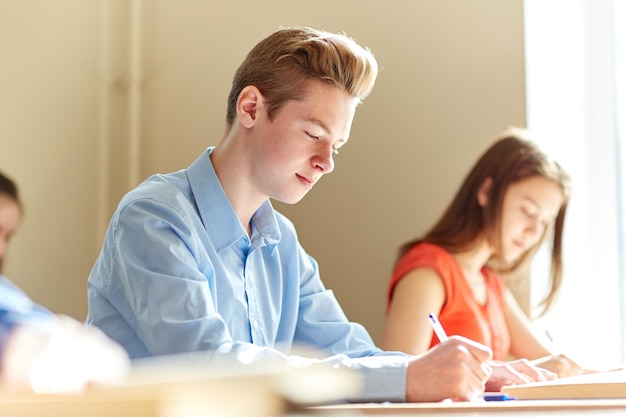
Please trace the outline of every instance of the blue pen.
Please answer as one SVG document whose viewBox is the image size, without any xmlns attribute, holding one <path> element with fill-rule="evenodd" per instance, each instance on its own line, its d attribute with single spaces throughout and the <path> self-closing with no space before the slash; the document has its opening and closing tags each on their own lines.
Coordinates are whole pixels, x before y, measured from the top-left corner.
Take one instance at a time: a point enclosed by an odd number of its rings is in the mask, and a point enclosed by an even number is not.
<svg viewBox="0 0 626 417">
<path fill-rule="evenodd" d="M 517 398 L 515 397 L 511 397 L 506 394 L 485 394 L 482 398 L 486 401 L 506 401 L 517 400 Z"/>
<path fill-rule="evenodd" d="M 448 338 L 448 337 L 440 322 L 437 317 L 434 313 L 430 313 L 429 316 L 429 320 L 432 327 L 440 342 L 445 342 Z"/>
</svg>

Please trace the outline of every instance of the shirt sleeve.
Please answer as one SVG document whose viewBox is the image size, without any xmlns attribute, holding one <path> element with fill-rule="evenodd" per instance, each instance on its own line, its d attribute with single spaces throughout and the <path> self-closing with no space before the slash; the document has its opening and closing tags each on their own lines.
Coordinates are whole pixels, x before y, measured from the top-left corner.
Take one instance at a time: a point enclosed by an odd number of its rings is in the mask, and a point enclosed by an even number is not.
<svg viewBox="0 0 626 417">
<path fill-rule="evenodd" d="M 332 291 L 324 287 L 320 277 L 317 262 L 300 248 L 300 257 L 313 268 L 302 268 L 310 272 L 301 279 L 298 326 L 295 340 L 333 354 L 327 361 L 335 365 L 357 370 L 362 377 L 364 385 L 358 396 L 350 399 L 352 401 L 405 401 L 406 381 L 406 370 L 409 358 L 406 354 L 399 352 L 386 352 L 375 346 L 368 332 L 361 324 L 349 321 Z"/>
<path fill-rule="evenodd" d="M 27 325 L 32 326 L 45 326 L 55 320 L 55 316 L 48 310 L 32 301 L 29 297 L 14 284 L 0 274 L 0 358 L 2 355 L 3 349 L 12 330 L 17 326 Z"/>
</svg>

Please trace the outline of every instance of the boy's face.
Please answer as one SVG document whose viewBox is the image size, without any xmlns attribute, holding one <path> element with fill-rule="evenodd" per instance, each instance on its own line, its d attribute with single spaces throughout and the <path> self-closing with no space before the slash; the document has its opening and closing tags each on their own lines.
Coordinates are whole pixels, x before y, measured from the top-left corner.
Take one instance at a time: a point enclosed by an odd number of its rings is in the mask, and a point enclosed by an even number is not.
<svg viewBox="0 0 626 417">
<path fill-rule="evenodd" d="M 331 172 L 334 168 L 333 156 L 347 142 L 358 100 L 340 89 L 315 81 L 301 100 L 292 100 L 285 103 L 270 122 L 264 107 L 258 108 L 255 129 L 253 177 L 259 190 L 269 197 L 285 203 L 295 203 L 302 199 L 323 175 Z"/>
</svg>

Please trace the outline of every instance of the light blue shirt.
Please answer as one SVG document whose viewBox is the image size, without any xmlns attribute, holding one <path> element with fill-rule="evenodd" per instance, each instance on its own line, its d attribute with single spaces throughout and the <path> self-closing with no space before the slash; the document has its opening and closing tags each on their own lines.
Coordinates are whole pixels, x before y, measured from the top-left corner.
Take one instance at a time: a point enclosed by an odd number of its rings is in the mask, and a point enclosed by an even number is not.
<svg viewBox="0 0 626 417">
<path fill-rule="evenodd" d="M 32 301 L 22 290 L 2 275 L 0 275 L 0 357 L 4 346 L 12 329 L 18 326 L 24 325 L 39 326 L 45 325 L 54 320 L 55 316 L 48 310 Z"/>
<path fill-rule="evenodd" d="M 326 360 L 333 366 L 343 366 L 362 371 L 365 383 L 363 391 L 354 401 L 404 401 L 408 355 L 384 352 L 377 348 L 363 326 L 348 321 L 331 290 L 325 288 L 320 278 L 317 262 L 300 246 L 293 224 L 265 201 L 251 219 L 252 233 L 249 238 L 224 192 L 209 158 L 210 147 L 189 168 L 165 175 L 153 175 L 124 197 L 113 216 L 106 234 L 102 251 L 89 276 L 88 293 L 89 308 L 87 322 L 98 327 L 127 350 L 131 358 L 201 351 L 212 361 L 226 355 L 248 362 L 282 360 L 288 363 L 293 347 L 311 346 L 330 356 Z"/>
</svg>

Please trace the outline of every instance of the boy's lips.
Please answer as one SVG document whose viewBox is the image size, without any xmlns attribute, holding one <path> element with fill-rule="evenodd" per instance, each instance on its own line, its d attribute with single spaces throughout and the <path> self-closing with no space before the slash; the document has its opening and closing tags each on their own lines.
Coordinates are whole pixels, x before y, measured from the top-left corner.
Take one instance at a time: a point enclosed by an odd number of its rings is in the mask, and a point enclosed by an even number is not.
<svg viewBox="0 0 626 417">
<path fill-rule="evenodd" d="M 310 189 L 315 185 L 316 181 L 316 180 L 303 176 L 299 174 L 296 174 L 297 177 L 303 185 L 309 189 Z"/>
</svg>

